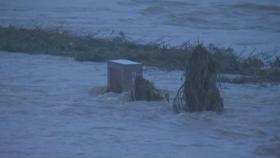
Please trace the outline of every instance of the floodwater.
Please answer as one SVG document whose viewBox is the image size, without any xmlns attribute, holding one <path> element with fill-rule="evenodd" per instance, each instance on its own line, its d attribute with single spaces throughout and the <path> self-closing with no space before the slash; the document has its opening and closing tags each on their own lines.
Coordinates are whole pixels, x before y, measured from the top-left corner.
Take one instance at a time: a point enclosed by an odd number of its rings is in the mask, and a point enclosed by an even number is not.
<svg viewBox="0 0 280 158">
<path fill-rule="evenodd" d="M 115 35 L 120 31 L 124 32 L 130 40 L 141 42 L 152 42 L 150 41 L 165 42 L 168 44 L 179 44 L 186 41 L 212 43 L 224 47 L 232 47 L 236 49 L 238 54 L 245 55 L 249 55 L 261 53 L 266 56 L 271 56 L 280 55 L 279 47 L 280 37 L 280 0 L 225 0 L 221 1 L 215 0 L 136 0 L 55 0 L 0 0 L 0 25 L 9 25 L 9 24 L 26 27 L 37 25 L 44 27 L 61 27 L 79 34 L 94 34 L 98 32 L 100 36 L 110 36 Z"/>
<path fill-rule="evenodd" d="M 173 113 L 171 104 L 166 101 L 156 102 L 128 102 L 128 94 L 103 93 L 107 75 L 106 63 L 78 62 L 70 58 L 0 52 L 0 158 L 39 158 L 60 157 L 64 158 L 141 157 L 153 158 L 184 157 L 216 157 L 259 158 L 263 157 L 274 158 L 280 157 L 279 149 L 280 145 L 280 85 L 245 85 L 223 84 L 219 86 L 225 103 L 225 112 L 219 114 L 210 112 L 177 114 Z M 100 36 L 111 36 L 122 30 L 131 39 L 139 42 L 164 41 L 170 44 L 178 44 L 184 41 L 200 41 L 237 49 L 239 53 L 257 53 L 262 52 L 266 55 L 271 56 L 279 55 L 280 21 L 280 5 L 278 0 L 240 0 L 232 1 L 228 0 L 218 1 L 188 0 L 77 0 L 0 0 L 0 25 L 15 25 L 25 27 L 30 27 L 37 25 L 44 27 L 61 27 L 79 34 L 94 34 L 98 31 Z M 181 83 L 182 72 L 178 71 L 167 72 L 145 67 L 144 72 L 145 77 L 154 82 L 156 86 L 169 92 L 172 99 Z"/>
<path fill-rule="evenodd" d="M 0 52 L 0 158 L 50 158 L 54 157 L 67 158 L 101 158 L 105 157 L 116 158 L 122 157 L 149 158 L 191 157 L 202 158 L 222 158 L 229 157 L 242 158 L 257 157 L 278 158 L 280 154 L 279 150 L 280 146 L 280 85 L 245 85 L 223 84 L 219 86 L 224 100 L 225 110 L 222 114 L 210 112 L 176 114 L 172 111 L 171 104 L 166 101 L 156 102 L 128 102 L 128 94 L 103 93 L 107 78 L 106 63 L 78 62 L 66 57 L 57 57 L 41 55 L 31 55 L 6 52 Z M 180 85 L 183 72 L 179 71 L 166 72 L 151 68 L 144 67 L 144 76 L 155 83 L 157 87 L 168 91 L 172 98 Z"/>
</svg>

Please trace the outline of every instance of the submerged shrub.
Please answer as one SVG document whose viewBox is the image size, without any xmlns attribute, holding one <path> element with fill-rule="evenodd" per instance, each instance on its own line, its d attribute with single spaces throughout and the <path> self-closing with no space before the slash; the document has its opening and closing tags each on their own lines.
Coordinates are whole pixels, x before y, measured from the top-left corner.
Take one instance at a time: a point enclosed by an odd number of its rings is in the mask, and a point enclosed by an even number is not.
<svg viewBox="0 0 280 158">
<path fill-rule="evenodd" d="M 276 68 L 280 68 L 280 57 L 276 57 L 270 64 L 271 67 Z"/>
<path fill-rule="evenodd" d="M 174 109 L 179 112 L 181 110 L 189 112 L 208 111 L 216 111 L 218 112 L 223 111 L 224 106 L 223 105 L 223 101 L 221 97 L 218 89 L 216 86 L 217 75 L 217 71 L 216 64 L 212 58 L 210 53 L 205 48 L 200 45 L 198 45 L 191 54 L 190 58 L 186 67 L 185 74 L 185 82 L 181 89 L 180 87 L 178 94 L 174 100 Z"/>
<path fill-rule="evenodd" d="M 158 101 L 163 99 L 159 90 L 155 88 L 155 86 L 149 81 L 140 76 L 135 79 L 134 87 L 131 93 L 131 97 L 133 101 L 139 100 L 152 101 Z"/>
<path fill-rule="evenodd" d="M 261 71 L 261 73 L 260 77 L 261 77 L 263 81 L 273 82 L 275 83 L 280 82 L 280 68 L 271 68 Z"/>
</svg>

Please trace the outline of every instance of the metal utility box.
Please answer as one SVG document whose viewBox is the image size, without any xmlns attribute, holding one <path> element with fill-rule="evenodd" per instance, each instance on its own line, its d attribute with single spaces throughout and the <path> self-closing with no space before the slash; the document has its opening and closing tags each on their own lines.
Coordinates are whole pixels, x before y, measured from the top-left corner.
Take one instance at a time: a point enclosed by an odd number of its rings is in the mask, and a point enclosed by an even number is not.
<svg viewBox="0 0 280 158">
<path fill-rule="evenodd" d="M 120 93 L 123 91 L 129 90 L 132 88 L 133 84 L 134 81 L 137 76 L 143 76 L 142 64 L 137 62 L 132 61 L 123 59 L 119 59 L 115 60 L 112 60 L 108 61 L 108 67 L 107 65 L 108 73 L 108 91 L 110 91 Z"/>
</svg>

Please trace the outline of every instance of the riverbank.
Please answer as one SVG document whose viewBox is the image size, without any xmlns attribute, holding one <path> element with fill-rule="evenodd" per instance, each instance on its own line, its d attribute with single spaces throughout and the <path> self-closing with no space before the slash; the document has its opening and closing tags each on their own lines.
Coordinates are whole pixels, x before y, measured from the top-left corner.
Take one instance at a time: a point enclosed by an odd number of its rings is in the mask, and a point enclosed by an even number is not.
<svg viewBox="0 0 280 158">
<path fill-rule="evenodd" d="M 212 44 L 208 45 L 204 45 L 198 42 L 194 43 L 188 42 L 179 46 L 170 46 L 166 44 L 153 43 L 143 44 L 136 43 L 128 40 L 124 33 L 120 32 L 118 36 L 110 38 L 101 38 L 93 36 L 82 36 L 65 31 L 62 29 L 44 29 L 39 27 L 27 28 L 21 28 L 12 26 L 4 27 L 0 26 L 0 50 L 15 52 L 23 52 L 31 54 L 44 54 L 60 56 L 68 56 L 80 61 L 92 61 L 99 62 L 112 59 L 123 58 L 137 61 L 149 66 L 154 66 L 162 69 L 173 70 L 183 70 L 190 53 L 193 49 L 199 45 L 203 45 L 212 55 L 217 64 L 219 73 L 222 74 L 238 74 L 246 77 L 233 78 L 235 79 L 222 77 L 221 81 L 238 83 L 251 82 L 280 82 L 280 64 L 279 57 L 275 57 L 274 60 L 267 62 L 255 56 L 244 58 L 239 57 L 232 48 L 226 48 L 218 47 Z"/>
</svg>

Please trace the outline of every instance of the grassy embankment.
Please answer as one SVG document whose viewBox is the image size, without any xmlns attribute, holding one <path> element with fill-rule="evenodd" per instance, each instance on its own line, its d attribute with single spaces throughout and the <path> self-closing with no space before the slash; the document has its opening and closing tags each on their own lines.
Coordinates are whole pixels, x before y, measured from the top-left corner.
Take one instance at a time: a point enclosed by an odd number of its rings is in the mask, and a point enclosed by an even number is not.
<svg viewBox="0 0 280 158">
<path fill-rule="evenodd" d="M 57 29 L 44 29 L 36 27 L 32 28 L 20 28 L 11 26 L 7 27 L 0 27 L 0 50 L 15 52 L 23 52 L 31 54 L 45 54 L 63 56 L 69 56 L 74 58 L 79 61 L 105 61 L 111 59 L 123 58 L 138 61 L 150 66 L 155 66 L 164 69 L 184 69 L 187 60 L 193 50 L 198 44 L 191 44 L 189 43 L 174 47 L 167 46 L 154 43 L 146 44 L 139 44 L 127 40 L 123 34 L 120 34 L 120 36 L 109 39 L 108 38 L 104 39 L 88 36 L 80 36 L 72 34 L 68 32 Z M 264 62 L 256 57 L 241 58 L 234 54 L 234 50 L 229 48 L 221 48 L 214 45 L 203 45 L 207 50 L 211 52 L 213 58 L 217 64 L 219 73 L 222 74 L 239 74 L 249 77 L 241 77 L 233 79 L 222 77 L 219 79 L 226 82 L 244 83 L 251 82 L 280 82 L 280 61 L 279 57 L 266 66 L 264 66 Z"/>
</svg>

